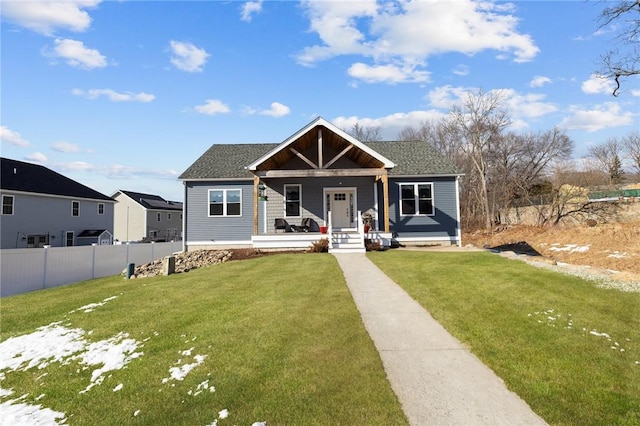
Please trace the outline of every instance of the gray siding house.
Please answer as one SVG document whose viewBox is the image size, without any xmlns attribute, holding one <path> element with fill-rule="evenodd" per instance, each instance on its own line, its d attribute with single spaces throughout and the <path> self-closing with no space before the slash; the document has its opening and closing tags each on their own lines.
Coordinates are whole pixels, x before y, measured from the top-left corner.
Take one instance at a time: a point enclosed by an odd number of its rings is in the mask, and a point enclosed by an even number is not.
<svg viewBox="0 0 640 426">
<path fill-rule="evenodd" d="M 147 242 L 158 241 L 179 241 L 182 237 L 182 212 L 183 202 L 168 201 L 157 195 L 148 194 L 123 190 L 118 190 L 112 196 L 116 201 L 114 219 L 114 237 L 119 241 L 125 242 L 130 241 L 143 241 Z"/>
<path fill-rule="evenodd" d="M 395 241 L 404 244 L 461 244 L 458 190 L 458 180 L 461 176 L 454 165 L 427 143 L 416 141 L 380 142 L 361 142 L 322 118 L 317 118 L 280 144 L 229 144 L 213 145 L 180 176 L 185 189 L 184 224 L 184 249 L 207 248 L 223 246 L 244 246 L 258 248 L 305 248 L 321 238 L 329 239 L 330 251 L 364 251 L 366 240 L 377 241 L 387 247 Z"/>
<path fill-rule="evenodd" d="M 0 217 L 1 249 L 26 248 L 38 248 L 46 245 L 54 247 L 99 244 L 111 244 L 113 240 L 114 200 L 111 198 L 43 166 L 5 158 L 1 158 L 0 170 L 1 174 L 0 189 L 2 208 Z"/>
</svg>

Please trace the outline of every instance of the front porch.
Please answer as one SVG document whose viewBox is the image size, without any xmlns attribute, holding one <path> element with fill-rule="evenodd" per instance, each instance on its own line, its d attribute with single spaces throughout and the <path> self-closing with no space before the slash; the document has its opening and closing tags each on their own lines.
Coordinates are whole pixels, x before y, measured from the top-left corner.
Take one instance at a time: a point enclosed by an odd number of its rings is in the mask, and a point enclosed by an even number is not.
<svg viewBox="0 0 640 426">
<path fill-rule="evenodd" d="M 252 235 L 251 240 L 253 248 L 265 250 L 308 249 L 313 243 L 323 239 L 328 239 L 329 243 L 329 252 L 365 252 L 365 240 L 377 241 L 382 247 L 391 247 L 392 234 L 379 231 L 370 231 L 365 234 L 363 230 L 355 231 L 333 231 L 324 233 L 318 232 L 298 232 L 272 233 L 256 235 Z"/>
</svg>

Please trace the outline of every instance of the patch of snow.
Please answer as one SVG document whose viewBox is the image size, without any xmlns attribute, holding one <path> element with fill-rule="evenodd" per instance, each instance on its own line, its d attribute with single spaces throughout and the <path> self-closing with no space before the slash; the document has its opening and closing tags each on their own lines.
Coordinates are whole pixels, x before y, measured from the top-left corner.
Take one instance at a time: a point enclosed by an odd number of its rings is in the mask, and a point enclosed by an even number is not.
<svg viewBox="0 0 640 426">
<path fill-rule="evenodd" d="M 607 256 L 607 257 L 620 259 L 625 258 L 628 256 L 626 252 L 621 253 L 617 251 L 616 251 L 608 255 Z"/>
<path fill-rule="evenodd" d="M 169 368 L 170 376 L 169 378 L 163 378 L 161 383 L 166 383 L 171 380 L 183 380 L 189 372 L 195 368 L 203 363 L 207 355 L 195 355 L 194 358 L 195 362 L 190 364 L 185 364 L 181 366 L 177 366 Z M 176 364 L 180 364 L 181 360 L 177 360 Z"/>
<path fill-rule="evenodd" d="M 24 371 L 34 367 L 42 369 L 55 362 L 63 363 L 72 355 L 83 350 L 86 343 L 84 339 L 84 329 L 71 329 L 60 325 L 60 322 L 55 322 L 39 328 L 35 332 L 25 335 L 11 337 L 0 343 L 0 370 L 17 370 L 24 366 Z"/>
<path fill-rule="evenodd" d="M 553 243 L 549 250 L 554 251 L 566 251 L 570 253 L 579 252 L 585 252 L 589 251 L 590 245 L 580 246 L 576 244 L 566 244 L 562 247 L 557 247 L 560 245 L 557 243 Z"/>
<path fill-rule="evenodd" d="M 229 413 L 227 409 L 222 409 L 218 414 L 220 419 L 224 419 L 228 417 Z"/>
<path fill-rule="evenodd" d="M 113 392 L 115 392 L 119 391 L 123 388 L 123 384 L 121 383 L 117 385 L 113 390 Z"/>
<path fill-rule="evenodd" d="M 26 403 L 16 402 L 19 400 L 9 400 L 4 402 L 0 403 L 0 413 L 2 413 L 2 417 L 0 417 L 0 425 L 14 426 L 23 425 L 21 426 L 42 425 L 56 425 L 65 424 L 66 420 L 66 414 L 52 410 L 48 408 L 44 408 L 40 405 L 31 405 Z"/>
<path fill-rule="evenodd" d="M 101 383 L 104 379 L 103 373 L 110 371 L 122 369 L 127 364 L 131 361 L 143 355 L 143 352 L 136 352 L 139 343 L 134 339 L 128 338 L 129 334 L 121 332 L 117 335 L 109 339 L 92 343 L 85 349 L 87 351 L 74 358 L 80 358 L 82 364 L 89 365 L 97 365 L 102 364 L 103 366 L 93 371 L 90 384 L 82 393 L 89 391 L 92 387 Z"/>
<path fill-rule="evenodd" d="M 136 410 L 133 414 L 134 417 L 139 415 L 141 410 Z"/>
<path fill-rule="evenodd" d="M 69 312 L 70 313 L 72 313 L 78 311 L 82 311 L 85 313 L 93 312 L 94 309 L 101 306 L 105 305 L 108 302 L 117 298 L 119 296 L 113 296 L 106 298 L 101 302 L 88 304 L 76 309 Z"/>
</svg>

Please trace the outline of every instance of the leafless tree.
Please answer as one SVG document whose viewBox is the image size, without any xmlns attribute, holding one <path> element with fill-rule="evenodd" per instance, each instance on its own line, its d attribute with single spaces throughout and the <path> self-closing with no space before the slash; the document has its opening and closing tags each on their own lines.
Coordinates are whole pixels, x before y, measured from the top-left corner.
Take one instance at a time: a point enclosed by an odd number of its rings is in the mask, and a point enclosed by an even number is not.
<svg viewBox="0 0 640 426">
<path fill-rule="evenodd" d="M 358 140 L 362 142 L 368 142 L 379 141 L 381 138 L 381 128 L 377 126 L 363 126 L 358 123 L 355 123 L 350 131 L 348 131 L 349 134 Z"/>
<path fill-rule="evenodd" d="M 555 225 L 568 220 L 572 221 L 583 222 L 588 219 L 593 219 L 603 222 L 611 221 L 616 217 L 620 209 L 619 203 L 615 201 L 593 201 L 589 199 L 589 188 L 597 182 L 599 173 L 592 170 L 577 170 L 572 163 L 559 163 L 550 176 L 551 189 L 547 202 L 536 207 L 538 211 L 538 221 L 540 225 Z"/>
<path fill-rule="evenodd" d="M 632 163 L 632 166 L 639 175 L 640 173 L 640 131 L 634 131 L 622 139 L 622 143 L 624 151 L 626 155 Z"/>
<path fill-rule="evenodd" d="M 617 96 L 621 87 L 621 79 L 633 76 L 640 75 L 640 0 L 618 0 L 614 2 L 608 2 L 600 15 L 599 21 L 601 30 L 605 29 L 618 28 L 617 35 L 613 41 L 616 46 L 601 57 L 602 66 L 601 75 L 615 80 L 616 84 L 612 94 Z"/>
<path fill-rule="evenodd" d="M 492 211 L 489 200 L 488 185 L 488 180 L 490 168 L 489 158 L 494 144 L 498 143 L 504 130 L 510 122 L 509 116 L 504 104 L 504 95 L 498 91 L 485 93 L 481 90 L 475 93 L 468 93 L 466 98 L 462 105 L 453 106 L 447 121 L 448 132 L 452 137 L 456 137 L 461 141 L 460 148 L 472 165 L 478 185 L 476 194 L 480 204 L 485 228 L 490 228 L 492 224 Z"/>
<path fill-rule="evenodd" d="M 589 157 L 594 160 L 598 168 L 609 176 L 609 185 L 620 183 L 623 179 L 624 171 L 622 167 L 621 157 L 623 145 L 615 138 L 611 138 L 600 144 L 589 147 Z"/>
<path fill-rule="evenodd" d="M 493 200 L 495 211 L 500 211 L 512 204 L 513 200 L 520 200 L 520 204 L 528 204 L 529 198 L 534 195 L 539 195 L 539 189 L 552 163 L 569 159 L 573 151 L 573 142 L 561 129 L 555 128 L 551 130 L 520 135 L 510 133 L 501 138 L 494 146 L 491 156 L 492 169 L 493 173 L 492 184 L 495 189 L 491 191 L 494 195 Z"/>
</svg>

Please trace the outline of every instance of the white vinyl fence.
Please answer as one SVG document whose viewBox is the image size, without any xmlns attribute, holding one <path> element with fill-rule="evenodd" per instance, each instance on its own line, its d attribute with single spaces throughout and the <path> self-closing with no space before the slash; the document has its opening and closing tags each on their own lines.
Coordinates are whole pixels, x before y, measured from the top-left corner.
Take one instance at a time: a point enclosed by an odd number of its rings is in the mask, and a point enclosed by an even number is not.
<svg viewBox="0 0 640 426">
<path fill-rule="evenodd" d="M 130 263 L 141 265 L 165 257 L 182 250 L 182 241 L 177 242 L 112 245 L 104 245 L 18 249 L 6 249 L 0 250 L 0 297 L 13 295 L 91 279 L 120 274 Z"/>
</svg>

